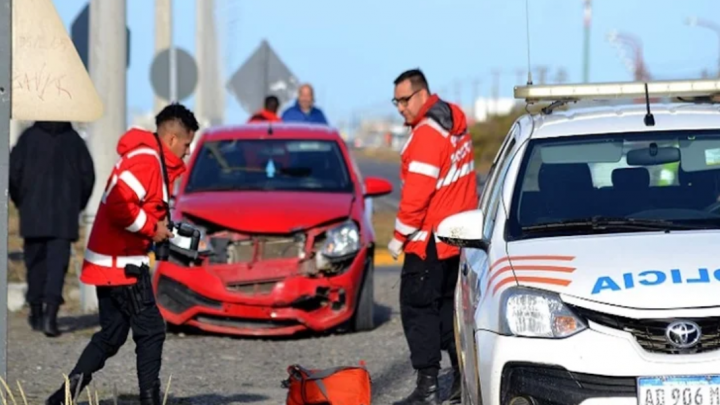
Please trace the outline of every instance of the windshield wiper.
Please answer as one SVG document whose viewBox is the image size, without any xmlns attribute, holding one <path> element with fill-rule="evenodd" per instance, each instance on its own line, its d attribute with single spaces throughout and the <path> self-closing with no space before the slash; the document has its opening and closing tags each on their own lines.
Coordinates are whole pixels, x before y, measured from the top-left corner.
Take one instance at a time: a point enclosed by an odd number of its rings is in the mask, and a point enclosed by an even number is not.
<svg viewBox="0 0 720 405">
<path fill-rule="evenodd" d="M 643 230 L 661 230 L 665 231 L 674 230 L 683 230 L 706 229 L 711 227 L 691 225 L 657 219 L 641 219 L 618 217 L 608 217 L 596 216 L 596 217 L 566 220 L 523 227 L 520 229 L 524 232 L 535 232 L 580 229 L 603 230 L 611 229 L 632 230 L 642 231 Z"/>
</svg>

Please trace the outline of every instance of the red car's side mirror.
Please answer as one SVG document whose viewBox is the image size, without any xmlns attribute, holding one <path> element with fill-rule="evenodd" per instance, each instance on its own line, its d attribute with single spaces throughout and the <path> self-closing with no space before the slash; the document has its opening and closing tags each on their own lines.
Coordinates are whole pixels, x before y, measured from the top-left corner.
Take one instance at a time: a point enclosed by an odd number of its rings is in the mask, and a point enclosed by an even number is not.
<svg viewBox="0 0 720 405">
<path fill-rule="evenodd" d="M 393 188 L 392 184 L 388 181 L 384 179 L 376 177 L 366 177 L 364 181 L 365 189 L 365 197 L 378 197 L 386 195 L 392 192 Z"/>
</svg>

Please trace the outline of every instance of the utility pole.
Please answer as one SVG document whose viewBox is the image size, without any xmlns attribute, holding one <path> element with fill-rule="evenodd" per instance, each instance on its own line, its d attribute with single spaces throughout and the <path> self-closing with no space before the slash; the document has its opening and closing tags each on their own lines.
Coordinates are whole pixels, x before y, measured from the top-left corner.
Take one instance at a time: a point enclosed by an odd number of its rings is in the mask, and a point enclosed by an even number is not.
<svg viewBox="0 0 720 405">
<path fill-rule="evenodd" d="M 493 115 L 497 115 L 499 108 L 499 89 L 500 75 L 500 71 L 495 68 L 492 72 L 493 79 L 492 92 L 492 96 L 494 108 Z"/>
<path fill-rule="evenodd" d="M 540 85 L 545 84 L 546 80 L 546 76 L 548 71 L 548 67 L 546 66 L 538 66 L 536 68 L 538 72 L 538 78 Z"/>
<path fill-rule="evenodd" d="M 480 95 L 480 90 L 481 82 L 478 78 L 473 81 L 473 88 L 472 105 L 473 119 L 476 120 L 478 119 L 477 103 L 478 103 Z"/>
<path fill-rule="evenodd" d="M 215 0 L 196 0 L 196 58 L 198 65 L 198 84 L 195 96 L 195 112 L 203 126 L 220 124 L 223 120 L 224 104 L 224 90 L 221 86 L 219 81 L 222 76 L 219 69 L 221 65 L 218 50 L 218 44 L 214 12 L 215 8 Z"/>
<path fill-rule="evenodd" d="M 457 104 L 462 108 L 462 83 L 460 80 L 456 80 L 455 85 L 455 99 Z"/>
<path fill-rule="evenodd" d="M 555 82 L 559 84 L 563 84 L 567 82 L 567 76 L 568 78 L 567 72 L 564 68 L 560 67 L 557 71 L 555 79 Z"/>
<path fill-rule="evenodd" d="M 590 47 L 590 32 L 592 12 L 592 7 L 591 0 L 584 0 L 584 46 L 583 69 L 583 80 L 585 83 L 589 83 Z"/>
<path fill-rule="evenodd" d="M 94 162 L 96 180 L 91 197 L 85 212 L 86 242 L 89 238 L 100 201 L 113 166 L 117 160 L 116 147 L 119 137 L 127 130 L 126 117 L 126 51 L 127 47 L 126 26 L 126 0 L 90 0 L 90 27 L 89 46 L 90 76 L 105 107 L 105 114 L 99 119 L 89 125 L 88 147 Z M 94 287 L 81 283 L 81 298 L 83 312 L 94 312 L 97 308 L 97 300 Z"/>
<path fill-rule="evenodd" d="M 169 10 L 170 9 L 168 21 L 169 19 L 170 41 L 169 64 L 170 66 L 169 79 L 170 87 L 169 85 L 170 103 L 177 102 L 177 54 L 174 42 L 174 18 L 173 11 L 174 13 L 173 0 L 170 0 Z"/>
<path fill-rule="evenodd" d="M 155 0 L 155 53 L 154 58 L 159 53 L 170 47 L 172 35 L 171 18 L 171 0 Z M 163 100 L 156 95 L 154 98 L 154 112 L 157 113 L 166 105 L 165 100 Z"/>
<path fill-rule="evenodd" d="M 0 216 L 0 229 L 8 229 L 8 198 L 9 176 L 9 139 L 12 99 L 12 82 L 11 78 L 12 62 L 12 0 L 0 0 L 0 189 L 3 193 Z M 7 231 L 1 231 L 0 236 L 0 284 L 5 295 L 0 301 L 0 376 L 7 381 L 7 256 L 8 236 Z"/>
</svg>

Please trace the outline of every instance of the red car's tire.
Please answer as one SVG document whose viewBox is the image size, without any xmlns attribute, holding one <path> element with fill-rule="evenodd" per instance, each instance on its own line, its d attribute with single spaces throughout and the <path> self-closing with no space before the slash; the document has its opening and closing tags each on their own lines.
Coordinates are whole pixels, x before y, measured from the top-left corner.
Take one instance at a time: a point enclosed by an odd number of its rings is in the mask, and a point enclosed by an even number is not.
<svg viewBox="0 0 720 405">
<path fill-rule="evenodd" d="M 357 332 L 373 330 L 375 328 L 374 313 L 374 260 L 371 258 L 366 268 L 355 311 L 352 321 L 352 329 Z"/>
</svg>

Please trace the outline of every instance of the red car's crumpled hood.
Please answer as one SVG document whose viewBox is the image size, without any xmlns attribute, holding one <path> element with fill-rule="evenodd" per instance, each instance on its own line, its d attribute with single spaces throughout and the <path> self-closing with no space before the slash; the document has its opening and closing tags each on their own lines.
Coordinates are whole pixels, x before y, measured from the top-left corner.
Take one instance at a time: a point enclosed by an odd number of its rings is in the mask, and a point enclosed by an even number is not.
<svg viewBox="0 0 720 405">
<path fill-rule="evenodd" d="M 294 192 L 273 191 L 269 192 L 248 191 L 234 192 L 223 191 L 221 192 L 207 192 L 187 194 L 179 197 L 176 207 L 180 212 L 241 232 L 256 233 L 289 233 L 295 230 L 310 228 L 326 222 L 344 218 L 350 214 L 353 194 L 347 193 Z"/>
</svg>

